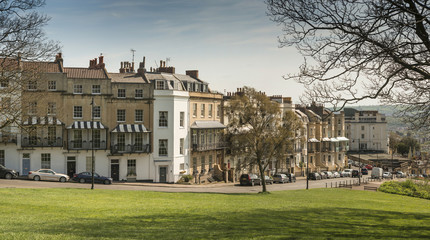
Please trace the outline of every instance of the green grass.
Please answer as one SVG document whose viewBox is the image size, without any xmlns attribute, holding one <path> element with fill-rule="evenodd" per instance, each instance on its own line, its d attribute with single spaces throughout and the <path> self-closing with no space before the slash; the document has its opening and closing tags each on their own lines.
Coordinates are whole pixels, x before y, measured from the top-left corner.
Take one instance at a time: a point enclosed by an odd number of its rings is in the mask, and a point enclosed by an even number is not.
<svg viewBox="0 0 430 240">
<path fill-rule="evenodd" d="M 430 234 L 430 204 L 428 200 L 376 192 L 357 191 L 338 189 L 319 189 L 276 192 L 269 194 L 213 194 L 191 193 L 163 193 L 136 191 L 120 191 L 77 189 L 0 189 L 0 239 L 287 239 L 298 239 L 302 238 L 317 239 L 393 239 L 398 238 L 427 239 Z"/>
</svg>

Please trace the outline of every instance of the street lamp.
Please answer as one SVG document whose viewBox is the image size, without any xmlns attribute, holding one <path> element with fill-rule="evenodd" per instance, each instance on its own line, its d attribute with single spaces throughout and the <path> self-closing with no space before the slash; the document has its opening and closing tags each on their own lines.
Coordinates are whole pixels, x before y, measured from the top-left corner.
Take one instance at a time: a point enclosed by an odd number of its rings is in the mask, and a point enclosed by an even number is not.
<svg viewBox="0 0 430 240">
<path fill-rule="evenodd" d="M 94 117 L 94 97 L 92 97 L 91 106 L 91 148 L 92 152 L 91 169 L 91 189 L 94 189 L 94 153 Z"/>
<path fill-rule="evenodd" d="M 356 139 L 358 140 L 358 150 L 359 166 L 358 174 L 359 182 L 359 187 L 361 184 L 361 159 L 360 155 L 361 145 L 360 139 Z M 354 140 L 353 141 L 354 143 Z"/>
</svg>

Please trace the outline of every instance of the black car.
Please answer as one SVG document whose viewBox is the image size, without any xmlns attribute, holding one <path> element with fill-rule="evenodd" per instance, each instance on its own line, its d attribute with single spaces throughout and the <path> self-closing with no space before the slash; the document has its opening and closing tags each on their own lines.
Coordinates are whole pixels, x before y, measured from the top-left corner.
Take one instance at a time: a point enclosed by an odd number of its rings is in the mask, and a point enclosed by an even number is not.
<svg viewBox="0 0 430 240">
<path fill-rule="evenodd" d="M 82 173 L 75 174 L 73 175 L 72 180 L 77 182 L 84 183 L 88 182 L 89 184 L 91 181 L 92 176 L 91 172 L 80 172 Z M 96 183 L 111 184 L 112 182 L 112 178 L 105 177 L 100 175 L 96 173 L 94 173 L 94 182 Z"/>
<path fill-rule="evenodd" d="M 256 174 L 252 174 L 253 173 L 249 174 L 242 174 L 240 178 L 240 185 L 242 186 L 246 185 L 250 185 L 252 186 L 257 185 L 255 184 L 261 185 L 261 180 Z"/>
<path fill-rule="evenodd" d="M 309 175 L 309 179 L 312 180 L 321 180 L 321 175 L 320 177 L 319 173 L 310 173 Z"/>
<path fill-rule="evenodd" d="M 362 168 L 361 171 L 362 175 L 368 175 L 368 169 L 366 168 Z"/>
<path fill-rule="evenodd" d="M 359 177 L 359 171 L 357 170 L 352 170 L 352 177 L 354 178 L 355 177 Z"/>
<path fill-rule="evenodd" d="M 0 165 L 0 178 L 10 179 L 15 178 L 19 175 L 18 174 L 15 170 L 9 169 L 5 167 L 2 165 Z"/>
</svg>

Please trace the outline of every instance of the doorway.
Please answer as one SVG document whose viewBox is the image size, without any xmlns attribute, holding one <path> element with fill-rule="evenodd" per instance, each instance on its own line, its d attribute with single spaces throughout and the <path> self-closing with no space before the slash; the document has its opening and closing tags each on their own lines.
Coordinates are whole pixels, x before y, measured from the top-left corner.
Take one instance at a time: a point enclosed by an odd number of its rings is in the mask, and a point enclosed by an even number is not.
<svg viewBox="0 0 430 240">
<path fill-rule="evenodd" d="M 117 159 L 112 159 L 111 162 L 111 177 L 113 180 L 114 181 L 119 181 L 119 160 Z"/>
<path fill-rule="evenodd" d="M 22 173 L 19 175 L 28 175 L 30 170 L 30 155 L 28 154 L 23 154 L 22 165 Z"/>
<path fill-rule="evenodd" d="M 159 182 L 167 182 L 167 167 L 160 167 L 159 170 L 160 173 L 159 178 Z"/>
</svg>

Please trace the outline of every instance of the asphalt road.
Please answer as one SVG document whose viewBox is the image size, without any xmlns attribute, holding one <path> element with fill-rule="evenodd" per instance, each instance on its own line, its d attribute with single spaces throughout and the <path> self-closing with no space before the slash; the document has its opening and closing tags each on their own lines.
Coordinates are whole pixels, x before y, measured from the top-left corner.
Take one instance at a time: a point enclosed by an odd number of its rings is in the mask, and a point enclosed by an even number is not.
<svg viewBox="0 0 430 240">
<path fill-rule="evenodd" d="M 95 184 L 95 189 L 126 190 L 153 191 L 164 192 L 191 192 L 226 193 L 257 193 L 261 191 L 262 187 L 260 186 L 241 186 L 237 183 L 220 183 L 201 185 L 161 184 L 163 183 L 115 183 L 110 185 L 99 184 Z M 38 181 L 14 179 L 12 180 L 0 179 L 0 188 L 85 188 L 90 189 L 92 184 L 84 184 L 72 182 L 61 183 L 57 182 Z M 289 190 L 306 189 L 306 179 L 298 179 L 296 183 L 291 183 L 267 185 L 267 191 L 278 191 Z M 337 178 L 331 179 L 313 181 L 309 181 L 309 188 L 325 188 L 326 186 L 330 187 L 345 181 L 351 182 L 358 180 L 355 178 Z"/>
</svg>

